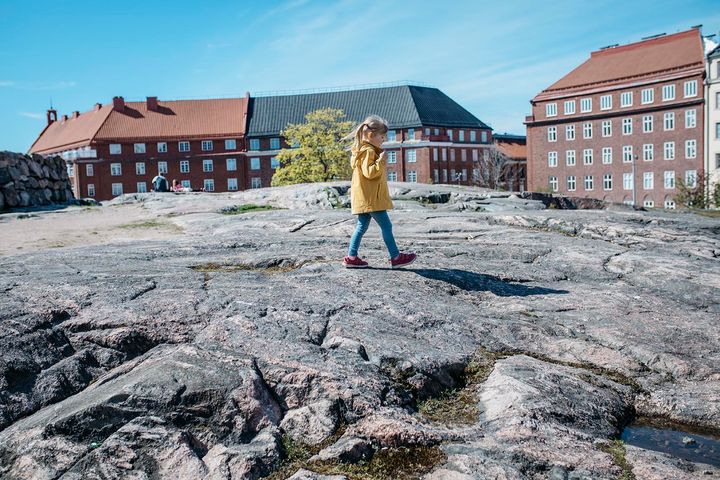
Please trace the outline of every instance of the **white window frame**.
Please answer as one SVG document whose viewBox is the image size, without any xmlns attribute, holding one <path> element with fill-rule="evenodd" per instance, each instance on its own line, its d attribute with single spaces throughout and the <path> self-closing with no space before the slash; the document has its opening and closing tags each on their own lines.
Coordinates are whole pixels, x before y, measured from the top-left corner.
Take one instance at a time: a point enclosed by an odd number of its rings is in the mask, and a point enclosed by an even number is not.
<svg viewBox="0 0 720 480">
<path fill-rule="evenodd" d="M 695 170 L 686 170 L 685 173 L 685 185 L 689 188 L 693 188 L 697 187 L 697 171 Z"/>
<path fill-rule="evenodd" d="M 696 158 L 697 154 L 697 142 L 695 139 L 685 140 L 685 158 L 688 159 L 692 159 Z"/>
<path fill-rule="evenodd" d="M 645 105 L 648 104 L 652 104 L 654 101 L 654 88 L 649 88 L 647 89 L 643 89 L 641 93 L 641 104 Z"/>
<path fill-rule="evenodd" d="M 157 166 L 158 164 L 158 172 L 160 173 L 167 174 L 168 172 L 168 166 L 167 161 L 158 161 Z"/>
<path fill-rule="evenodd" d="M 136 182 L 136 192 L 139 193 L 147 193 L 147 186 L 146 182 Z"/>
<path fill-rule="evenodd" d="M 191 148 L 190 147 L 190 142 L 188 141 L 179 141 L 178 144 L 178 151 L 181 152 L 189 152 Z"/>
<path fill-rule="evenodd" d="M 549 176 L 548 179 L 548 185 L 552 192 L 558 192 L 559 188 L 559 186 L 557 176 Z"/>
<path fill-rule="evenodd" d="M 632 163 L 633 161 L 633 146 L 631 145 L 624 145 L 623 148 L 623 156 L 622 154 L 623 163 Z"/>
<path fill-rule="evenodd" d="M 583 125 L 583 138 L 586 139 L 592 139 L 593 135 L 593 127 L 592 122 L 585 122 Z"/>
<path fill-rule="evenodd" d="M 663 156 L 664 160 L 674 160 L 675 158 L 675 144 L 674 140 L 669 142 L 664 142 L 663 149 Z"/>
<path fill-rule="evenodd" d="M 470 142 L 472 143 L 476 143 L 477 141 L 477 135 L 475 130 L 471 130 L 470 133 Z"/>
<path fill-rule="evenodd" d="M 280 138 L 276 137 L 272 137 L 271 139 L 270 137 L 270 150 L 279 150 L 280 148 Z"/>
<path fill-rule="evenodd" d="M 653 190 L 654 188 L 654 176 L 653 172 L 644 172 L 643 175 L 643 190 Z"/>
<path fill-rule="evenodd" d="M 687 109 L 685 112 L 685 127 L 686 129 L 691 128 L 695 128 L 697 124 L 697 110 L 695 109 Z"/>
<path fill-rule="evenodd" d="M 397 151 L 388 151 L 387 154 L 387 163 L 390 164 L 396 164 L 397 162 Z"/>
<path fill-rule="evenodd" d="M 557 151 L 549 151 L 548 154 L 548 167 L 553 168 L 558 166 L 557 158 L 558 159 Z"/>
<path fill-rule="evenodd" d="M 465 140 L 465 131 L 461 129 L 458 132 L 458 141 L 460 142 L 464 142 Z"/>
<path fill-rule="evenodd" d="M 648 200 L 644 200 L 643 205 L 644 208 L 654 208 L 654 201 L 651 199 L 646 199 Z"/>
<path fill-rule="evenodd" d="M 606 191 L 612 191 L 613 187 L 613 180 L 612 175 L 611 173 L 607 173 L 603 175 L 603 190 Z"/>
<path fill-rule="evenodd" d="M 568 100 L 564 101 L 564 114 L 567 115 L 571 115 L 576 113 L 576 101 L 574 100 Z"/>
<path fill-rule="evenodd" d="M 622 134 L 626 136 L 631 135 L 632 135 L 633 129 L 633 124 L 631 116 L 630 118 L 623 118 L 622 121 Z"/>
<path fill-rule="evenodd" d="M 629 190 L 627 191 L 633 190 L 633 182 L 632 173 L 628 172 L 624 172 L 626 173 L 623 173 L 623 190 Z"/>
<path fill-rule="evenodd" d="M 396 142 L 396 131 L 394 130 L 388 130 L 387 135 L 387 141 L 388 143 L 392 142 Z"/>
<path fill-rule="evenodd" d="M 120 144 L 109 144 L 109 154 L 112 155 L 118 155 L 122 153 L 122 145 Z"/>
<path fill-rule="evenodd" d="M 676 209 L 676 204 L 674 200 L 665 200 L 664 203 L 664 208 L 667 209 L 672 210 Z"/>
<path fill-rule="evenodd" d="M 406 150 L 406 161 L 409 163 L 416 163 L 417 159 L 417 153 L 416 149 L 410 149 Z M 453 152 L 454 154 L 454 149 Z"/>
<path fill-rule="evenodd" d="M 114 196 L 118 196 L 123 194 L 123 184 L 121 183 L 112 183 L 111 186 L 111 195 Z"/>
<path fill-rule="evenodd" d="M 575 150 L 566 150 L 566 166 L 575 166 L 576 164 L 576 154 Z"/>
<path fill-rule="evenodd" d="M 675 85 L 673 84 L 667 84 L 669 85 L 664 85 L 662 88 L 662 101 L 671 101 L 675 99 Z"/>
<path fill-rule="evenodd" d="M 653 161 L 654 159 L 654 144 L 643 144 L 643 161 Z"/>
<path fill-rule="evenodd" d="M 249 150 L 252 151 L 259 151 L 260 149 L 260 139 L 254 138 L 249 140 Z"/>
<path fill-rule="evenodd" d="M 575 126 L 576 125 L 572 124 L 570 125 L 566 125 L 566 141 L 574 141 L 576 137 L 575 134 Z"/>
<path fill-rule="evenodd" d="M 610 94 L 608 95 L 604 95 L 600 97 L 600 109 L 601 111 L 610 110 L 612 109 L 612 95 Z"/>
<path fill-rule="evenodd" d="M 184 188 L 191 189 L 191 185 L 190 180 L 183 180 L 182 179 L 181 184 Z"/>
<path fill-rule="evenodd" d="M 228 178 L 227 181 L 227 190 L 230 191 L 237 191 L 238 189 L 238 179 L 233 177 L 234 178 Z"/>
<path fill-rule="evenodd" d="M 95 186 L 94 184 L 88 184 L 87 187 L 87 193 L 88 197 L 95 197 L 96 193 Z"/>
<path fill-rule="evenodd" d="M 602 137 L 607 138 L 612 136 L 612 120 L 604 120 L 602 123 Z"/>
<path fill-rule="evenodd" d="M 224 143 L 225 143 L 225 150 L 235 150 L 237 147 L 237 143 L 236 139 L 226 139 Z"/>
<path fill-rule="evenodd" d="M 214 192 L 215 190 L 214 179 L 204 179 L 203 182 L 203 187 L 206 192 Z"/>
<path fill-rule="evenodd" d="M 214 168 L 214 163 L 212 159 L 203 159 L 203 170 L 201 170 L 205 173 L 213 172 Z"/>
<path fill-rule="evenodd" d="M 602 147 L 602 164 L 603 164 L 607 165 L 612 164 L 612 147 Z"/>
<path fill-rule="evenodd" d="M 280 167 L 280 163 L 276 156 L 272 156 L 270 159 L 270 165 L 272 169 L 276 169 Z"/>
<path fill-rule="evenodd" d="M 122 176 L 122 164 L 120 163 L 112 163 L 110 164 L 111 176 Z"/>
<path fill-rule="evenodd" d="M 168 149 L 167 148 L 167 142 L 157 142 L 157 146 L 156 144 L 158 154 L 159 153 L 167 153 Z"/>
<path fill-rule="evenodd" d="M 663 118 L 663 125 L 664 131 L 671 131 L 675 129 L 675 112 L 665 112 Z"/>
<path fill-rule="evenodd" d="M 190 171 L 190 162 L 187 160 L 181 160 L 180 163 L 180 173 L 189 173 Z"/>
<path fill-rule="evenodd" d="M 397 172 L 388 170 L 387 173 L 387 180 L 390 181 L 397 181 Z"/>
<path fill-rule="evenodd" d="M 446 134 L 448 137 L 449 141 L 454 141 L 453 131 L 452 129 L 448 129 L 446 130 Z M 408 133 L 409 136 L 409 132 L 412 130 L 409 130 Z"/>
<path fill-rule="evenodd" d="M 135 162 L 135 169 L 136 175 L 146 175 L 146 167 L 145 162 Z"/>
<path fill-rule="evenodd" d="M 566 177 L 566 185 L 567 191 L 576 191 L 577 183 L 576 176 L 574 175 L 570 175 Z"/>
<path fill-rule="evenodd" d="M 89 163 L 90 164 L 86 164 L 86 175 L 87 177 L 91 177 L 94 176 L 94 165 Z"/>
<path fill-rule="evenodd" d="M 487 143 L 488 141 L 488 132 L 486 131 L 481 131 L 481 143 Z"/>
<path fill-rule="evenodd" d="M 643 118 L 643 133 L 652 133 L 653 131 L 653 115 L 649 114 L 651 115 L 644 115 Z"/>
<path fill-rule="evenodd" d="M 584 178 L 584 190 L 587 191 L 593 191 L 594 189 L 594 176 L 592 175 L 585 175 Z"/>
<path fill-rule="evenodd" d="M 582 98 L 580 101 L 580 109 L 581 113 L 587 113 L 592 112 L 592 100 L 591 96 L 586 98 Z"/>
<path fill-rule="evenodd" d="M 145 154 L 146 152 L 146 144 L 144 143 L 134 143 L 134 153 L 137 154 Z"/>
<path fill-rule="evenodd" d="M 258 157 L 254 157 L 250 158 L 250 169 L 254 171 L 258 171 L 261 170 L 261 159 Z"/>
<path fill-rule="evenodd" d="M 262 181 L 260 177 L 251 177 L 251 188 L 253 189 L 262 188 Z"/>
<path fill-rule="evenodd" d="M 557 140 L 557 127 L 553 126 L 547 128 L 547 136 L 548 142 L 556 142 Z"/>
<path fill-rule="evenodd" d="M 625 108 L 634 106 L 633 105 L 633 94 L 632 90 L 627 92 L 622 92 L 620 96 L 620 108 Z"/>
<path fill-rule="evenodd" d="M 407 181 L 411 183 L 417 183 L 417 172 L 414 170 L 409 170 L 407 173 Z"/>
<path fill-rule="evenodd" d="M 684 98 L 690 98 L 698 96 L 697 80 L 690 80 L 692 81 L 688 81 L 684 82 Z"/>
<path fill-rule="evenodd" d="M 237 171 L 237 159 L 235 158 L 226 158 L 226 170 L 229 171 Z"/>
<path fill-rule="evenodd" d="M 583 152 L 583 164 L 586 165 L 592 165 L 593 163 L 593 149 L 584 149 Z"/>
<path fill-rule="evenodd" d="M 214 147 L 213 142 L 212 140 L 202 140 L 201 143 L 201 150 L 204 151 L 212 151 Z"/>
<path fill-rule="evenodd" d="M 675 171 L 664 171 L 664 188 L 667 189 L 675 189 Z"/>
<path fill-rule="evenodd" d="M 551 117 L 556 117 L 557 115 L 557 104 L 555 103 L 549 103 L 547 104 L 546 105 L 546 117 L 550 118 Z"/>
</svg>

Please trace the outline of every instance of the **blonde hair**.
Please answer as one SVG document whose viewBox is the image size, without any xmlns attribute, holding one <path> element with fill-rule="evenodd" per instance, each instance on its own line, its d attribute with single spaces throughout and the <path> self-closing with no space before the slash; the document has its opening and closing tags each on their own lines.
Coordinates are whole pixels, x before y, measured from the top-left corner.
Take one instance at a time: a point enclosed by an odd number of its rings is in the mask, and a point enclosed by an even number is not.
<svg viewBox="0 0 720 480">
<path fill-rule="evenodd" d="M 362 123 L 355 127 L 348 137 L 352 139 L 351 151 L 355 152 L 359 150 L 365 135 L 365 134 L 369 132 L 383 134 L 387 133 L 388 129 L 388 123 L 384 119 L 377 115 L 369 115 Z"/>
</svg>

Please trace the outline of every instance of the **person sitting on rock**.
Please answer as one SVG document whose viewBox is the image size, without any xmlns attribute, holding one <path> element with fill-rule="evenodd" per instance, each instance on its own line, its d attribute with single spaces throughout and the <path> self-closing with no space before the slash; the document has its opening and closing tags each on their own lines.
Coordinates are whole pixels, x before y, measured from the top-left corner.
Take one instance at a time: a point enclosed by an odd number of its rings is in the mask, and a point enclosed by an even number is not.
<svg viewBox="0 0 720 480">
<path fill-rule="evenodd" d="M 185 188 L 182 184 L 182 183 L 175 179 L 173 179 L 172 184 L 172 191 L 175 192 L 184 192 Z"/>
<path fill-rule="evenodd" d="M 157 176 L 152 179 L 153 191 L 158 192 L 168 192 L 168 182 L 162 171 L 159 171 Z"/>
<path fill-rule="evenodd" d="M 346 268 L 366 268 L 369 264 L 357 255 L 362 237 L 367 230 L 372 218 L 380 226 L 384 242 L 388 250 L 390 258 L 389 262 L 392 268 L 399 268 L 413 263 L 418 256 L 413 252 L 400 252 L 393 237 L 392 226 L 387 210 L 394 208 L 388 190 L 386 174 L 386 155 L 381 146 L 386 139 L 388 128 L 387 121 L 376 115 L 371 115 L 355 128 L 349 137 L 353 139 L 351 150 L 351 166 L 353 170 L 351 188 L 351 211 L 358 216 L 357 225 L 350 242 L 348 256 L 344 257 L 343 264 Z"/>
</svg>

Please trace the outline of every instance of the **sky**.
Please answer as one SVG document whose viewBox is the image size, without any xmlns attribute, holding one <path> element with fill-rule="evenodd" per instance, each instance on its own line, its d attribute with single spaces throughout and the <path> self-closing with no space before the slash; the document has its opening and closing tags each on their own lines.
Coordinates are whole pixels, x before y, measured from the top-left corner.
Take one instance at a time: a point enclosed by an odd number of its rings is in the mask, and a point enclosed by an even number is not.
<svg viewBox="0 0 720 480">
<path fill-rule="evenodd" d="M 499 133 L 525 134 L 523 120 L 530 111 L 529 100 L 588 58 L 592 51 L 608 45 L 630 43 L 658 33 L 674 33 L 702 23 L 704 35 L 720 34 L 720 1 L 716 0 L 576 0 L 570 1 L 508 0 L 501 2 L 462 0 L 445 1 L 297 0 L 116 1 L 0 0 L 0 150 L 27 151 L 46 124 L 45 113 L 51 103 L 60 115 L 90 110 L 95 102 L 108 103 L 118 94 L 131 101 L 155 95 L 161 100 L 231 97 L 260 93 L 409 81 L 437 87 Z"/>
</svg>

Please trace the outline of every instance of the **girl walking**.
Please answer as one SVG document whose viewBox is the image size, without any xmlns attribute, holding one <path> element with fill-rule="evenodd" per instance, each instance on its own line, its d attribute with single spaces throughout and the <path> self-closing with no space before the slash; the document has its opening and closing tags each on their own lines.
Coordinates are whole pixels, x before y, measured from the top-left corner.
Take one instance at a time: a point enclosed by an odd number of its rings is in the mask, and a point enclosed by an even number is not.
<svg viewBox="0 0 720 480">
<path fill-rule="evenodd" d="M 380 227 L 384 242 L 389 252 L 390 264 L 393 269 L 412 264 L 418 256 L 413 252 L 400 252 L 396 244 L 392 231 L 392 224 L 386 210 L 394 208 L 389 193 L 386 176 L 386 154 L 380 147 L 386 139 L 388 128 L 387 122 L 376 115 L 370 115 L 352 132 L 353 143 L 351 149 L 351 165 L 353 169 L 351 189 L 351 201 L 352 213 L 358 216 L 357 225 L 351 239 L 348 254 L 344 259 L 343 265 L 348 268 L 366 268 L 369 264 L 357 256 L 361 240 L 373 218 Z"/>
</svg>

